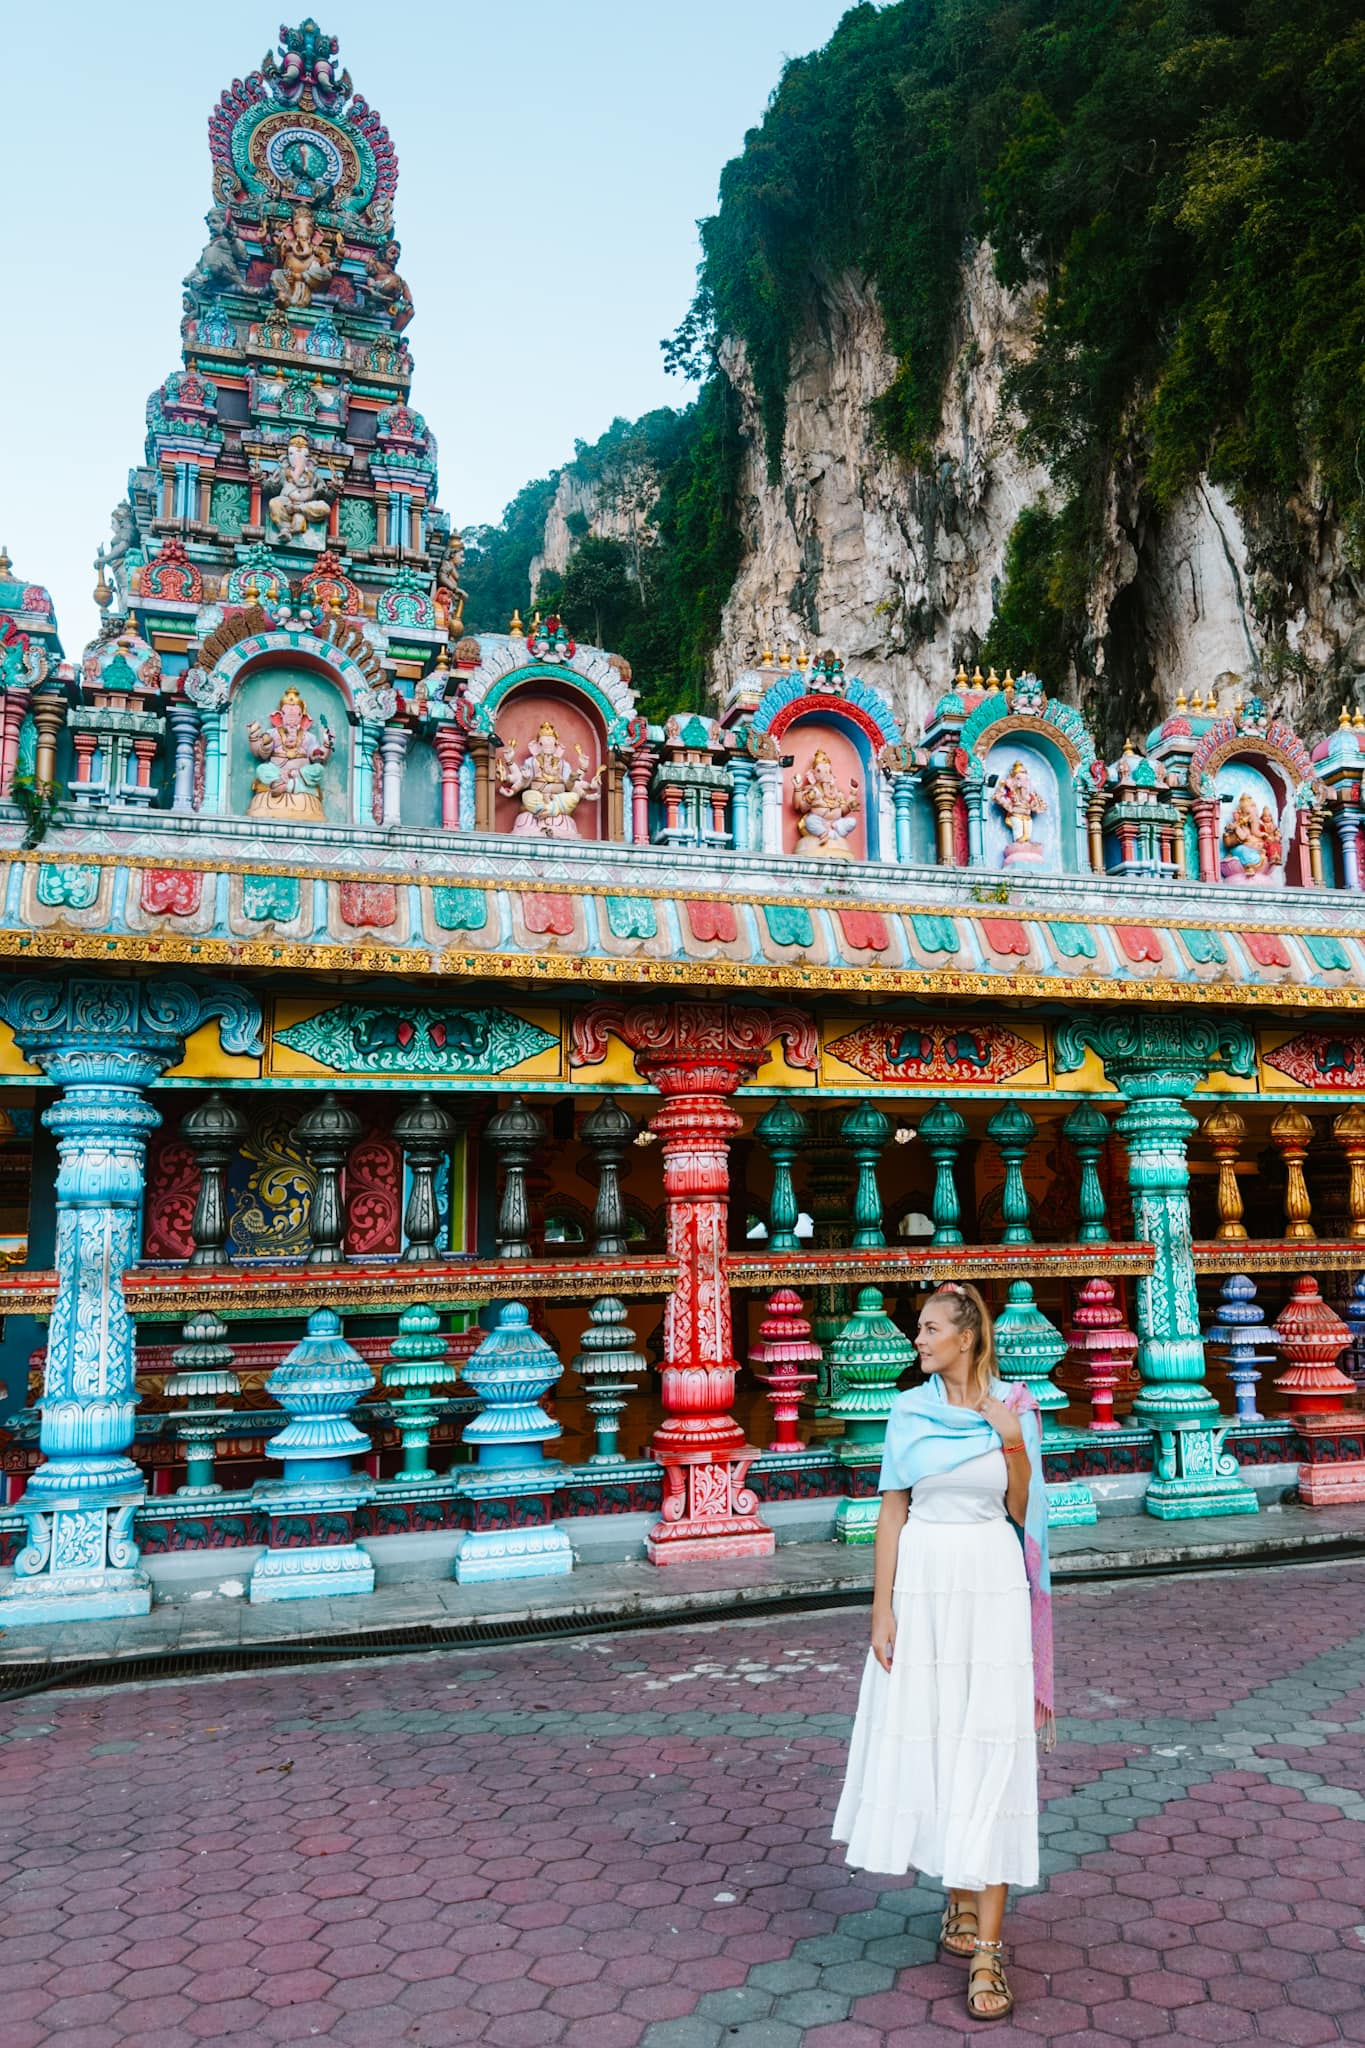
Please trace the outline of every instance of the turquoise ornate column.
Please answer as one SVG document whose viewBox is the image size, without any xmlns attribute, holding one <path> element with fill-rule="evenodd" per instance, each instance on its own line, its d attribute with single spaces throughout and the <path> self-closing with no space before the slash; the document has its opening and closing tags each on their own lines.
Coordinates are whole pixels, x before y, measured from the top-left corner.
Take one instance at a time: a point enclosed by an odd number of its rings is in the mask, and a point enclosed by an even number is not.
<svg viewBox="0 0 1365 2048">
<path fill-rule="evenodd" d="M 261 1051 L 259 1005 L 229 984 L 156 980 L 32 979 L 0 987 L 0 1017 L 12 1027 L 21 1052 L 63 1090 L 43 1118 L 58 1140 L 56 1239 L 57 1295 L 49 1325 L 39 1440 L 44 1457 L 19 1504 L 28 1519 L 29 1542 L 16 1561 L 16 1579 L 0 1601 L 0 1626 L 146 1613 L 151 1593 L 131 1535 L 132 1518 L 145 1493 L 142 1473 L 129 1457 L 136 1403 L 134 1331 L 121 1280 L 136 1256 L 147 1137 L 161 1120 L 144 1091 L 183 1056 L 185 1037 L 212 1016 L 220 1017 L 223 1049 L 241 1054 Z"/>
<path fill-rule="evenodd" d="M 1109 1136 L 1108 1121 L 1100 1110 L 1089 1102 L 1082 1102 L 1069 1115 L 1063 1125 L 1063 1131 L 1076 1156 L 1081 1172 L 1078 1194 L 1079 1225 L 1076 1238 L 1082 1243 L 1105 1243 L 1110 1241 L 1110 1233 L 1107 1227 L 1105 1197 L 1098 1170 L 1098 1162 Z"/>
<path fill-rule="evenodd" d="M 920 1120 L 918 1136 L 927 1146 L 935 1166 L 935 1183 L 932 1200 L 933 1229 L 933 1245 L 960 1244 L 964 1241 L 960 1223 L 961 1214 L 954 1173 L 957 1156 L 968 1134 L 965 1118 L 947 1102 L 939 1102 Z"/>
<path fill-rule="evenodd" d="M 1155 1271 L 1137 1281 L 1136 1312 L 1143 1388 L 1132 1410 L 1134 1420 L 1152 1427 L 1157 1437 L 1157 1469 L 1146 1496 L 1147 1511 L 1163 1520 L 1257 1511 L 1257 1499 L 1223 1442 L 1232 1418 L 1222 1418 L 1207 1388 L 1191 1243 L 1186 1142 L 1196 1123 L 1184 1103 L 1213 1067 L 1246 1077 L 1255 1073 L 1255 1043 L 1248 1028 L 1238 1023 L 1221 1024 L 1202 1017 L 1155 1013 L 1134 1015 L 1083 1014 L 1058 1025 L 1054 1044 L 1058 1073 L 1078 1069 L 1088 1048 L 1096 1053 L 1127 1104 L 1115 1127 L 1127 1146 L 1136 1237 L 1155 1246 Z"/>
<path fill-rule="evenodd" d="M 794 1251 L 801 1247 L 795 1228 L 800 1214 L 793 1181 L 792 1166 L 809 1133 L 807 1118 L 792 1104 L 779 1101 L 755 1125 L 754 1135 L 765 1148 L 773 1161 L 773 1185 L 769 1210 L 768 1251 Z"/>
<path fill-rule="evenodd" d="M 1006 1304 L 995 1320 L 997 1371 L 1007 1385 L 1022 1381 L 1039 1406 L 1045 1439 L 1059 1435 L 1057 1417 L 1067 1407 L 1067 1396 L 1052 1382 L 1051 1373 L 1068 1349 L 1063 1336 L 1037 1306 L 1031 1282 L 1020 1278 L 1009 1285 Z M 1037 1131 L 1033 1117 L 1015 1103 L 993 1116 L 986 1131 L 1005 1165 L 1006 1177 L 1002 1195 L 1003 1243 L 1021 1245 L 1034 1243 L 1029 1200 L 1023 1177 L 1023 1161 Z M 1089 1485 L 1082 1481 L 1048 1486 L 1048 1518 L 1051 1525 L 1084 1525 L 1097 1521 L 1097 1511 Z"/>
<path fill-rule="evenodd" d="M 855 1159 L 857 1174 L 853 1206 L 852 1248 L 879 1249 L 886 1245 L 882 1224 L 882 1207 L 876 1172 L 877 1162 L 891 1135 L 890 1119 L 872 1104 L 865 1101 L 845 1116 L 840 1127 L 842 1137 Z"/>
</svg>

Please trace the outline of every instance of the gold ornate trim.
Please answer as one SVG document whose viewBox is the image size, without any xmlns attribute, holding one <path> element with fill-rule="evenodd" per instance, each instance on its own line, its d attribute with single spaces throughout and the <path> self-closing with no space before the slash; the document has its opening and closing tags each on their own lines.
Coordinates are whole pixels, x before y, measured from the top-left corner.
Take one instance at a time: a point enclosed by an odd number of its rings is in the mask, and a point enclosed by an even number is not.
<svg viewBox="0 0 1365 2048">
<path fill-rule="evenodd" d="M 369 1269 L 351 1267 L 216 1271 L 131 1269 L 123 1281 L 130 1314 L 140 1323 L 160 1319 L 181 1320 L 204 1309 L 214 1309 L 233 1322 L 252 1317 L 299 1316 L 320 1308 L 378 1313 L 423 1302 L 441 1308 L 482 1306 L 493 1300 L 584 1301 L 615 1290 L 637 1297 L 665 1298 L 678 1283 L 678 1265 L 666 1256 L 633 1257 L 595 1265 L 550 1262 L 480 1261 L 464 1266 L 391 1266 Z M 50 1315 L 58 1291 L 55 1271 L 0 1276 L 0 1312 Z"/>
<path fill-rule="evenodd" d="M 222 967 L 303 969 L 548 984 L 596 983 L 819 993 L 828 991 L 930 997 L 1018 999 L 1211 1007 L 1365 1011 L 1365 987 L 1324 988 L 1316 984 L 1199 983 L 1053 975 L 1003 970 L 997 974 L 941 969 L 831 967 L 729 960 L 660 960 L 641 956 L 527 955 L 390 948 L 272 940 L 233 940 L 165 934 L 80 933 L 68 929 L 0 932 L 0 958 L 160 963 Z"/>
<path fill-rule="evenodd" d="M 939 1284 L 946 1280 L 988 1278 L 1078 1277 L 1095 1274 L 1151 1275 L 1155 1267 L 1155 1250 L 1147 1244 L 1110 1244 L 1058 1246 L 950 1246 L 892 1247 L 866 1251 L 772 1254 L 764 1258 L 733 1254 L 725 1259 L 725 1274 L 730 1287 L 759 1289 L 783 1285 L 873 1282 Z"/>
<path fill-rule="evenodd" d="M 1192 1248 L 1195 1271 L 1209 1274 L 1365 1271 L 1365 1243 L 1335 1240 L 1299 1243 L 1241 1241 L 1196 1243 Z"/>
</svg>

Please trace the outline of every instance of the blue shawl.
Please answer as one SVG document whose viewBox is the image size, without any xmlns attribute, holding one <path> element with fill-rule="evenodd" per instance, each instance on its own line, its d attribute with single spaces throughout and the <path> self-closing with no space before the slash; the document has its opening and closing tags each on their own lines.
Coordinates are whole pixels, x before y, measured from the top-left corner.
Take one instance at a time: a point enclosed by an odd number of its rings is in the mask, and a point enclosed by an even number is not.
<svg viewBox="0 0 1365 2048">
<path fill-rule="evenodd" d="M 947 1473 L 972 1459 L 1003 1447 L 999 1434 L 979 1411 L 950 1404 L 939 1375 L 896 1396 L 887 1427 L 878 1491 L 909 1490 L 926 1477 Z M 1055 1739 L 1051 1589 L 1047 1533 L 1047 1492 L 1043 1474 L 1040 1411 L 1026 1386 L 992 1380 L 989 1392 L 1018 1413 L 1031 1469 L 1024 1527 L 1018 1530 L 1030 1593 L 1037 1727 L 1049 1748 Z"/>
</svg>

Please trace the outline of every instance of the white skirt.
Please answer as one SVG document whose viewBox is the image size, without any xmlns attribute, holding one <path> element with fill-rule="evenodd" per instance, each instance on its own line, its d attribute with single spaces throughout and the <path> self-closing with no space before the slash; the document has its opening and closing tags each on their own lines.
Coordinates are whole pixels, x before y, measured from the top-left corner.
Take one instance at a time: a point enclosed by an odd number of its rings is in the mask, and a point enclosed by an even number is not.
<svg viewBox="0 0 1365 2048">
<path fill-rule="evenodd" d="M 1004 1518 L 970 1524 L 910 1520 L 901 1534 L 893 1602 L 898 1629 L 890 1674 L 868 1650 L 845 1779 L 832 1831 L 834 1840 L 847 1843 L 847 1863 L 873 1872 L 902 1875 L 914 1869 L 959 1890 L 978 1890 L 991 1883 L 1036 1886 L 1039 1872 L 1036 1750 L 1030 1608 L 1021 1548 L 1012 1526 Z"/>
</svg>

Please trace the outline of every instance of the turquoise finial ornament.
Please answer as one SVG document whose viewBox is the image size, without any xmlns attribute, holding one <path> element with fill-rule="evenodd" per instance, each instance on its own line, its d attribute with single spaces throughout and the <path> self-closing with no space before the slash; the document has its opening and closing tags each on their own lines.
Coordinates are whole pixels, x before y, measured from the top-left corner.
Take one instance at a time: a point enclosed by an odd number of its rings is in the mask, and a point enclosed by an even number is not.
<svg viewBox="0 0 1365 2048">
<path fill-rule="evenodd" d="M 561 1429 L 541 1405 L 541 1397 L 560 1376 L 561 1366 L 550 1344 L 531 1327 L 529 1311 L 522 1302 L 508 1301 L 498 1308 L 495 1323 L 463 1369 L 463 1377 L 481 1399 L 481 1412 L 464 1430 L 464 1444 L 478 1454 L 476 1470 L 459 1478 L 459 1492 L 475 1522 L 456 1555 L 455 1576 L 460 1583 L 569 1573 L 574 1559 L 567 1534 L 547 1520 L 548 1499 L 554 1485 L 554 1469 L 545 1461 L 544 1446 L 560 1437 Z M 491 1501 L 513 1501 L 511 1513 L 500 1507 L 497 1526 L 482 1525 Z M 518 1519 L 517 1503 L 528 1519 Z"/>
</svg>

